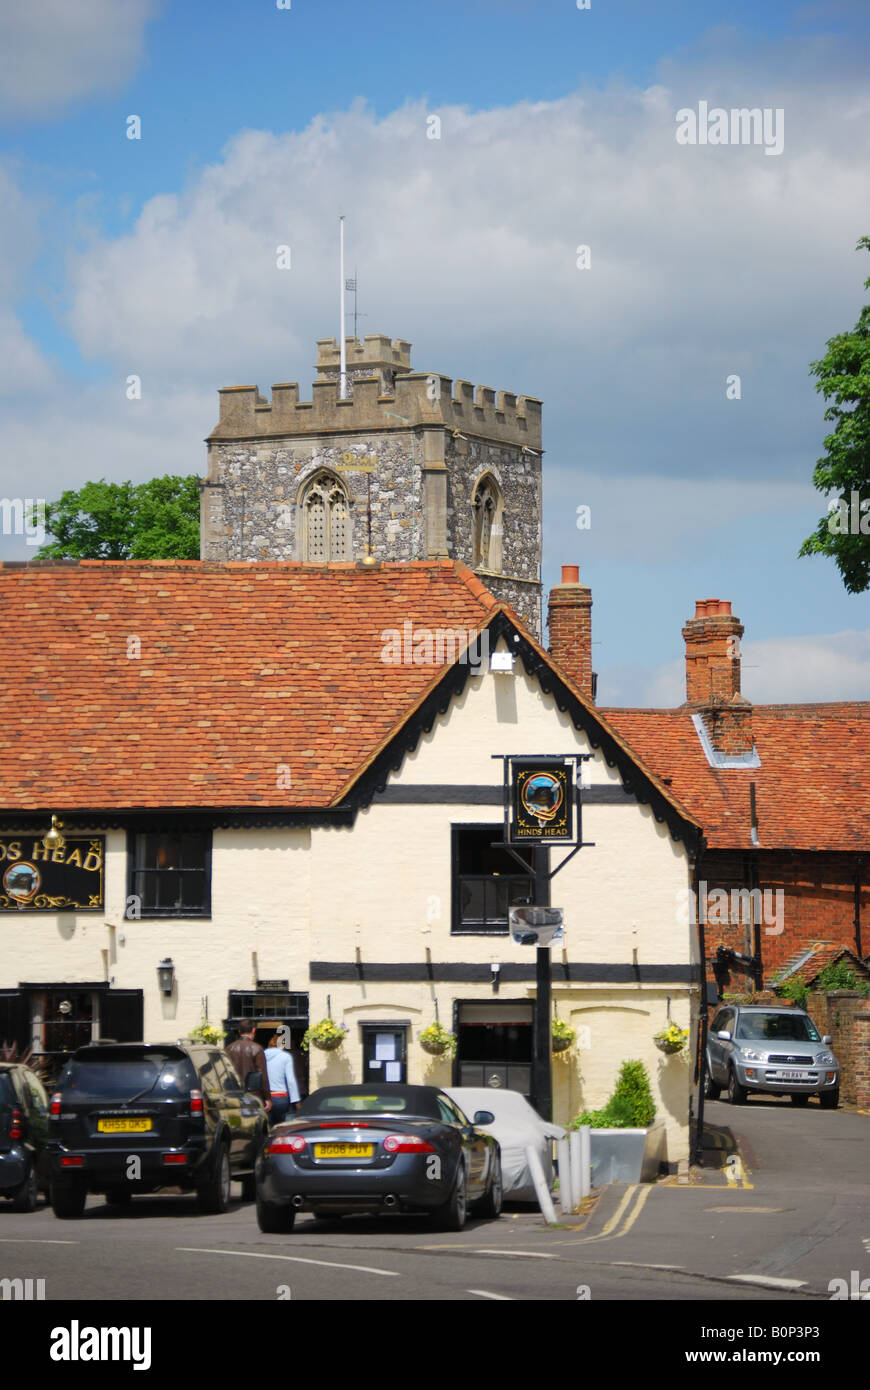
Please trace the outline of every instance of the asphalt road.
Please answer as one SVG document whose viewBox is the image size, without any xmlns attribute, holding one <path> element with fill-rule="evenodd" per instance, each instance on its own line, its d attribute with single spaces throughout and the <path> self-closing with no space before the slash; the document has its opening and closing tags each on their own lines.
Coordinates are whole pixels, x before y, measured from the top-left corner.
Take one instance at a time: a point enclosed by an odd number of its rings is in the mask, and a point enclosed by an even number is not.
<svg viewBox="0 0 870 1390">
<path fill-rule="evenodd" d="M 91 1198 L 81 1221 L 58 1221 L 46 1205 L 27 1217 L 0 1206 L 0 1278 L 45 1279 L 45 1300 L 443 1301 L 645 1300 L 739 1302 L 786 1300 L 796 1308 L 830 1296 L 830 1280 L 870 1279 L 870 1115 L 792 1108 L 788 1102 L 751 1100 L 743 1107 L 708 1103 L 709 1161 L 693 1185 L 608 1186 L 585 1224 L 573 1216 L 552 1230 L 530 1208 L 514 1208 L 497 1221 L 472 1220 L 461 1234 L 437 1233 L 425 1219 L 350 1217 L 325 1223 L 303 1215 L 290 1235 L 263 1235 L 256 1226 L 253 1205 L 236 1201 L 224 1216 L 201 1216 L 190 1197 L 176 1193 L 137 1198 L 129 1209 L 110 1208 L 99 1198 Z"/>
</svg>

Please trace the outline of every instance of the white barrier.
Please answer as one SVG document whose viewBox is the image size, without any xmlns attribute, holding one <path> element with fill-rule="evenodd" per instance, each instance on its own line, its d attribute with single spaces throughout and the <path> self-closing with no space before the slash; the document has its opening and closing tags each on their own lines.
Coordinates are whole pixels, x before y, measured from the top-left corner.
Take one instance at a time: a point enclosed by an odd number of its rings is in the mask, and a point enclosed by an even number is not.
<svg viewBox="0 0 870 1390">
<path fill-rule="evenodd" d="M 533 1146 L 528 1146 L 525 1150 L 527 1160 L 534 1184 L 540 1209 L 547 1223 L 556 1224 L 556 1215 L 547 1185 L 539 1156 Z"/>
</svg>

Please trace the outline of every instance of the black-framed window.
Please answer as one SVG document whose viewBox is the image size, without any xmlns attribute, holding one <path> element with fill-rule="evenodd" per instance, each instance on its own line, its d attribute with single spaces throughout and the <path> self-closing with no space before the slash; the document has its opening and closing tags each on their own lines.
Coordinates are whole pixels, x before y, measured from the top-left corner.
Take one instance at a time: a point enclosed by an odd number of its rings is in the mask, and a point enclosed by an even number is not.
<svg viewBox="0 0 870 1390">
<path fill-rule="evenodd" d="M 528 873 L 523 873 L 521 865 L 507 850 L 493 844 L 503 835 L 502 823 L 483 825 L 453 825 L 451 854 L 452 870 L 452 933 L 502 935 L 508 932 L 508 907 L 534 902 L 534 848 L 522 849 L 515 851 L 528 866 Z"/>
<path fill-rule="evenodd" d="M 131 832 L 128 843 L 129 882 L 128 893 L 139 898 L 139 909 L 142 917 L 209 917 L 211 913 L 211 864 L 212 838 L 210 829 L 205 831 Z"/>
</svg>

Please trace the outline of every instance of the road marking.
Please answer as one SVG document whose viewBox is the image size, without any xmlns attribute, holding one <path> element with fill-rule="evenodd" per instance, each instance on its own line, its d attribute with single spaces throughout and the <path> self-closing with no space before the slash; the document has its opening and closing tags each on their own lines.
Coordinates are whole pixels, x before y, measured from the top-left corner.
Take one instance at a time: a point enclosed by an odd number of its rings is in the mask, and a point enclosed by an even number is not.
<svg viewBox="0 0 870 1390">
<path fill-rule="evenodd" d="M 784 1208 L 757 1206 L 714 1206 L 702 1209 L 707 1212 L 720 1213 L 725 1213 L 729 1214 L 733 1212 L 742 1213 L 758 1213 L 762 1214 L 781 1213 L 790 1209 Z"/>
<path fill-rule="evenodd" d="M 79 1242 L 72 1240 L 50 1239 L 16 1238 L 0 1238 L 0 1243 L 32 1243 L 45 1244 L 68 1245 L 77 1245 Z"/>
<path fill-rule="evenodd" d="M 807 1281 L 773 1276 L 740 1274 L 727 1276 L 728 1280 L 767 1287 L 783 1289 L 794 1289 L 804 1287 Z"/>
<path fill-rule="evenodd" d="M 399 1272 L 391 1271 L 370 1267 L 353 1265 L 292 1256 L 232 1250 L 186 1247 L 176 1247 L 177 1251 L 188 1253 L 203 1253 L 278 1260 L 335 1268 L 340 1268 L 360 1272 L 365 1272 L 386 1277 L 400 1277 Z"/>
<path fill-rule="evenodd" d="M 488 1255 L 534 1258 L 553 1259 L 559 1257 L 553 1254 L 518 1250 L 504 1249 L 475 1249 L 469 1253 Z"/>
<path fill-rule="evenodd" d="M 617 1261 L 609 1261 L 608 1265 L 614 1267 L 624 1267 L 646 1269 L 655 1269 L 667 1271 L 682 1271 L 685 1267 L 668 1264 L 648 1264 L 635 1262 Z"/>
<path fill-rule="evenodd" d="M 486 1298 L 493 1300 L 504 1301 L 516 1301 L 508 1296 L 495 1293 L 483 1290 L 466 1290 L 471 1294 Z"/>
<path fill-rule="evenodd" d="M 641 1212 L 653 1189 L 651 1185 L 643 1187 L 635 1184 L 628 1189 L 614 1215 L 599 1234 L 582 1239 L 577 1243 L 594 1243 L 605 1240 L 621 1238 L 631 1229 Z M 636 1197 L 633 1207 L 629 1207 L 629 1202 Z M 617 1224 L 621 1221 L 622 1225 Z"/>
</svg>

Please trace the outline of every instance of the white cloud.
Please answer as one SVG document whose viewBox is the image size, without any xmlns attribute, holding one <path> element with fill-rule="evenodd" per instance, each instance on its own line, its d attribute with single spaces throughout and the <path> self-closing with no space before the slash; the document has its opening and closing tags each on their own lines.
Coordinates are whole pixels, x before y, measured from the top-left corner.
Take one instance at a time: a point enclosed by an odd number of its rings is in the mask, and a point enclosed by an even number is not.
<svg viewBox="0 0 870 1390">
<path fill-rule="evenodd" d="M 742 692 L 753 704 L 788 704 L 851 700 L 866 701 L 870 695 L 870 630 L 757 640 L 741 642 Z M 672 708 L 686 700 L 684 660 L 675 660 L 657 667 L 651 674 L 638 678 L 639 697 L 636 702 L 640 707 Z"/>
<path fill-rule="evenodd" d="M 51 115 L 76 100 L 119 90 L 137 68 L 142 56 L 145 23 L 156 10 L 155 0 L 9 0 L 0 7 L 0 116 L 38 118 Z"/>
</svg>

